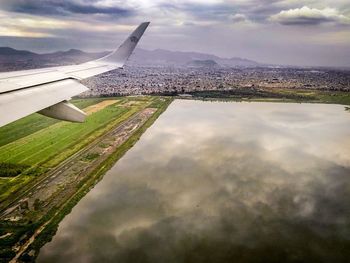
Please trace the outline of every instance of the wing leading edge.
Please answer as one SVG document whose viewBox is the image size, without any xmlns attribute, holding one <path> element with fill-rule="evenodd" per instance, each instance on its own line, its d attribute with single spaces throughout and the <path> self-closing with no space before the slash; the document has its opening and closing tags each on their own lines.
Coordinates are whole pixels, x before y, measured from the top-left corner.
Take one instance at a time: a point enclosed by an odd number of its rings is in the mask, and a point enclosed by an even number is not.
<svg viewBox="0 0 350 263">
<path fill-rule="evenodd" d="M 0 73 L 0 127 L 35 112 L 51 117 L 70 121 L 83 122 L 86 114 L 67 102 L 72 97 L 89 89 L 79 82 L 79 80 L 93 76 L 119 68 L 123 66 L 133 51 L 149 24 L 149 22 L 144 22 L 138 26 L 134 32 L 129 36 L 119 48 L 102 58 L 92 61 L 77 65 L 47 68 L 41 69 L 12 72 Z"/>
</svg>

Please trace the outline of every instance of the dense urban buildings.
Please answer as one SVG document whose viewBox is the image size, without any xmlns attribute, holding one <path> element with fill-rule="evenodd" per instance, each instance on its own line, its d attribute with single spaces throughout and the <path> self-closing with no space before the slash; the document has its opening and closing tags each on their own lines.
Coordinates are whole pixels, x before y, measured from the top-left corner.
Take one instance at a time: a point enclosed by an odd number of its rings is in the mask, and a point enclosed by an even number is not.
<svg viewBox="0 0 350 263">
<path fill-rule="evenodd" d="M 263 68 L 257 67 L 247 68 L 203 67 L 199 68 L 191 67 L 129 67 L 127 66 L 123 69 L 117 70 L 85 80 L 84 83 L 91 89 L 82 96 L 96 96 L 103 95 L 107 96 L 116 95 L 145 94 L 157 94 L 161 93 L 174 94 L 178 94 L 197 91 L 214 90 L 232 90 L 238 88 L 274 88 L 307 89 L 329 90 L 346 91 L 350 91 L 350 71 L 343 70 L 327 69 L 289 68 Z"/>
</svg>

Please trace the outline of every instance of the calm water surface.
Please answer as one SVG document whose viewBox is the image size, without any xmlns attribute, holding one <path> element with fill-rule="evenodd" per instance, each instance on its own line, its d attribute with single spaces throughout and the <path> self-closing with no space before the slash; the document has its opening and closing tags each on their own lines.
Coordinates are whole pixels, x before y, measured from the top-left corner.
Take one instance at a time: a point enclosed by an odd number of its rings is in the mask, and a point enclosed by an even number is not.
<svg viewBox="0 0 350 263">
<path fill-rule="evenodd" d="M 350 112 L 344 111 L 344 106 L 336 105 L 266 103 L 233 103 L 189 101 L 177 100 L 169 108 L 142 137 L 140 141 L 106 174 L 103 180 L 74 207 L 73 211 L 62 221 L 55 237 L 40 250 L 38 262 L 231 262 L 349 262 L 350 254 Z"/>
</svg>

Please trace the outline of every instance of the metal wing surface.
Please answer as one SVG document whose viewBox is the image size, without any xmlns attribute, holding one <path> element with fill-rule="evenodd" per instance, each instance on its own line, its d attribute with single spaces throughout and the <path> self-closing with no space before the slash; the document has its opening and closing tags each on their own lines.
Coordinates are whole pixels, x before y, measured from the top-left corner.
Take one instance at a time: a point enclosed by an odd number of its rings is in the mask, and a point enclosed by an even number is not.
<svg viewBox="0 0 350 263">
<path fill-rule="evenodd" d="M 130 56 L 149 24 L 149 22 L 144 22 L 138 26 L 132 34 L 125 40 L 121 46 L 109 54 L 99 59 L 76 65 L 47 68 L 0 73 L 0 127 L 35 112 L 51 117 L 59 119 L 77 122 L 84 121 L 86 114 L 68 102 L 72 97 L 89 89 L 81 84 L 80 80 L 122 67 Z"/>
</svg>

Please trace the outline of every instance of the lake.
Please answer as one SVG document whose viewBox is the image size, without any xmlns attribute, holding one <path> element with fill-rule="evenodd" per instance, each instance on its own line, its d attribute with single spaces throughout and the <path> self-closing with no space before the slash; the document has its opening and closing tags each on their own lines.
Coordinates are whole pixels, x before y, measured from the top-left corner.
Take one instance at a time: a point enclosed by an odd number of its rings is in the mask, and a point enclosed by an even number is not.
<svg viewBox="0 0 350 263">
<path fill-rule="evenodd" d="M 344 262 L 350 258 L 350 114 L 341 105 L 241 102 L 208 102 L 185 100 L 175 100 L 170 106 L 144 134 L 134 147 L 125 154 L 104 177 L 73 209 L 62 221 L 54 238 L 41 249 L 37 262 L 46 262 L 243 262 Z"/>
</svg>

